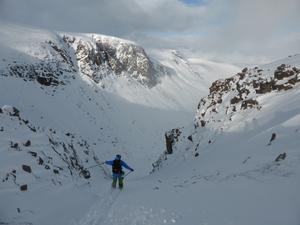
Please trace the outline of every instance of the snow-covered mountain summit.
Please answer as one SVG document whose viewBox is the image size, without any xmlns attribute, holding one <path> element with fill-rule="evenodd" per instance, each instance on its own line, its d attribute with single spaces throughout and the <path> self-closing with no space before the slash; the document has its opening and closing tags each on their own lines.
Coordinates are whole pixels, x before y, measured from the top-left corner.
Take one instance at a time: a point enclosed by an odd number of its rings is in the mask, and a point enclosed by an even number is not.
<svg viewBox="0 0 300 225">
<path fill-rule="evenodd" d="M 165 69 L 162 65 L 158 65 L 151 61 L 143 48 L 132 42 L 118 38 L 101 35 L 92 34 L 88 35 L 82 35 L 78 36 L 63 34 L 63 41 L 74 50 L 79 67 L 82 73 L 92 78 L 95 82 L 99 83 L 102 79 L 112 73 L 116 75 L 122 75 L 136 80 L 150 87 L 155 86 L 158 82 L 158 77 L 164 75 Z"/>
</svg>

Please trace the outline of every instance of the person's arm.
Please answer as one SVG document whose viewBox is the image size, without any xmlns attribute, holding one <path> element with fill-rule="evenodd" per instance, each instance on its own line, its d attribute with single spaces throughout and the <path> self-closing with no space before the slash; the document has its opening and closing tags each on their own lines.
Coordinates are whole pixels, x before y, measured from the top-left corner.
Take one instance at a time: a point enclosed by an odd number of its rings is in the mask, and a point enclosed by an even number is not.
<svg viewBox="0 0 300 225">
<path fill-rule="evenodd" d="M 131 171 L 135 171 L 130 167 L 123 161 L 121 161 L 121 166 L 122 166 Z"/>
<path fill-rule="evenodd" d="M 105 161 L 105 164 L 110 165 L 112 166 L 113 164 L 113 160 L 109 160 L 111 161 Z"/>
</svg>

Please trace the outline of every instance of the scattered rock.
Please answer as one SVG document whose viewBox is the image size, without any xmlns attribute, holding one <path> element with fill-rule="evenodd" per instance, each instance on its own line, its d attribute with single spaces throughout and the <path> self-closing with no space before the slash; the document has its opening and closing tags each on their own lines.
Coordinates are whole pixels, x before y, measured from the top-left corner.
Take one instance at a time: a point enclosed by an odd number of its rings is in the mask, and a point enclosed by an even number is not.
<svg viewBox="0 0 300 225">
<path fill-rule="evenodd" d="M 45 165 L 45 169 L 49 170 L 50 168 L 50 166 L 49 165 Z"/>
<path fill-rule="evenodd" d="M 22 165 L 22 169 L 27 172 L 30 173 L 32 172 L 31 167 L 27 165 Z"/>
<path fill-rule="evenodd" d="M 249 108 L 253 108 L 253 107 L 258 105 L 258 101 L 253 99 L 250 99 L 243 101 L 241 105 L 241 109 L 245 110 L 245 109 Z"/>
<path fill-rule="evenodd" d="M 272 133 L 271 138 L 268 145 L 271 145 L 271 142 L 275 140 L 276 138 L 276 133 Z"/>
<path fill-rule="evenodd" d="M 10 116 L 16 117 L 20 117 L 20 111 L 16 108 L 12 106 L 6 105 L 1 108 L 2 113 L 8 114 Z"/>
<path fill-rule="evenodd" d="M 11 142 L 10 147 L 15 149 L 20 150 L 19 145 L 20 144 L 16 143 Z"/>
<path fill-rule="evenodd" d="M 43 165 L 44 161 L 41 157 L 39 157 L 38 162 L 39 165 Z"/>
<path fill-rule="evenodd" d="M 236 96 L 234 97 L 230 100 L 230 104 L 235 104 L 239 103 L 242 99 L 239 97 Z"/>
<path fill-rule="evenodd" d="M 13 107 L 13 112 L 9 114 L 12 116 L 19 117 L 20 116 L 20 112 L 17 108 Z"/>
<path fill-rule="evenodd" d="M 37 157 L 37 153 L 32 151 L 28 151 L 28 153 L 32 155 L 33 157 Z"/>
<path fill-rule="evenodd" d="M 86 169 L 85 169 L 81 171 L 82 174 L 85 179 L 89 179 L 91 177 L 90 172 Z"/>
<path fill-rule="evenodd" d="M 36 76 L 38 77 L 36 78 L 37 82 L 41 84 L 42 85 L 46 86 L 50 86 L 52 83 L 52 78 L 50 77 L 45 78 L 47 77 Z"/>
<path fill-rule="evenodd" d="M 188 141 L 189 139 L 192 143 L 193 141 L 192 135 L 189 135 L 188 137 Z"/>
<path fill-rule="evenodd" d="M 281 153 L 283 154 L 279 154 L 275 160 L 277 162 L 278 162 L 285 159 L 287 155 L 286 153 Z"/>
<path fill-rule="evenodd" d="M 26 143 L 22 144 L 26 147 L 32 146 L 31 145 L 31 141 L 29 140 L 27 140 Z"/>
<path fill-rule="evenodd" d="M 271 92 L 273 90 L 275 90 L 275 84 L 276 84 L 274 80 L 272 79 L 271 81 L 261 82 L 259 82 L 253 81 L 253 87 L 254 87 L 257 94 L 263 94 Z"/>
<path fill-rule="evenodd" d="M 172 154 L 173 152 L 172 146 L 173 146 L 175 142 L 177 142 L 179 137 L 181 134 L 182 133 L 179 128 L 175 128 L 177 129 L 172 129 L 172 130 L 165 133 L 166 150 L 167 154 Z"/>
<path fill-rule="evenodd" d="M 27 191 L 28 187 L 27 184 L 23 184 L 25 185 L 21 185 L 20 188 L 21 191 Z"/>
<path fill-rule="evenodd" d="M 248 70 L 248 68 L 246 66 L 242 71 L 242 73 L 246 73 Z"/>
<path fill-rule="evenodd" d="M 280 65 L 282 66 L 277 67 L 277 69 L 274 73 L 274 77 L 279 80 L 281 80 L 287 77 L 289 77 L 295 75 L 295 71 L 288 68 L 290 67 L 284 64 Z"/>
<path fill-rule="evenodd" d="M 198 157 L 199 155 L 198 151 L 196 154 L 195 152 L 195 157 Z"/>
<path fill-rule="evenodd" d="M 201 127 L 205 127 L 206 122 L 203 120 L 201 120 L 200 123 L 201 123 Z"/>
<path fill-rule="evenodd" d="M 59 170 L 55 169 L 53 169 L 53 173 L 55 174 L 59 174 Z"/>
</svg>

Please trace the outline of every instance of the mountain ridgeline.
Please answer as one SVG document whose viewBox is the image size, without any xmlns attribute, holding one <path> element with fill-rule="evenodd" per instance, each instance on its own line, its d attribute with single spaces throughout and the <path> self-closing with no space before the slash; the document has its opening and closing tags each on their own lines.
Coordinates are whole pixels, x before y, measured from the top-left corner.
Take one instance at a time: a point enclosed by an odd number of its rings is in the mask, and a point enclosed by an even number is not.
<svg viewBox="0 0 300 225">
<path fill-rule="evenodd" d="M 38 43 L 39 47 L 30 50 L 36 60 L 32 60 L 24 61 L 24 57 L 10 61 L 6 59 L 2 59 L 2 67 L 0 71 L 2 76 L 10 76 L 22 78 L 26 81 L 36 81 L 42 85 L 51 86 L 66 85 L 76 78 L 73 74 L 79 72 L 83 75 L 91 78 L 94 82 L 99 83 L 106 77 L 122 76 L 132 80 L 135 80 L 147 87 L 154 87 L 159 81 L 159 77 L 167 74 L 167 69 L 163 66 L 152 61 L 146 53 L 143 48 L 132 42 L 112 37 L 94 34 L 82 36 L 76 36 L 69 34 L 61 34 L 57 33 L 54 38 L 49 38 Z"/>
</svg>

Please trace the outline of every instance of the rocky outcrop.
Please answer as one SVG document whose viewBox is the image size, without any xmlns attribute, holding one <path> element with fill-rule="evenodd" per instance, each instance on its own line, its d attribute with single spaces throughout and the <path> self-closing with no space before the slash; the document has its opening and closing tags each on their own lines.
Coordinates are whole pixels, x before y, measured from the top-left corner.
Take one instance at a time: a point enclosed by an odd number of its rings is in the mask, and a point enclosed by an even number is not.
<svg viewBox="0 0 300 225">
<path fill-rule="evenodd" d="M 186 155 L 187 150 L 194 157 L 201 157 L 200 149 L 209 149 L 208 145 L 213 145 L 219 135 L 224 133 L 228 129 L 235 126 L 238 123 L 231 123 L 236 119 L 239 121 L 249 116 L 254 111 L 259 111 L 267 103 L 260 100 L 265 100 L 270 98 L 260 98 L 267 94 L 274 92 L 284 92 L 296 87 L 299 88 L 300 78 L 300 69 L 287 63 L 284 64 L 280 63 L 278 64 L 274 63 L 272 64 L 263 66 L 262 68 L 256 67 L 252 69 L 245 68 L 233 76 L 226 79 L 221 79 L 213 82 L 209 90 L 209 95 L 200 100 L 194 121 L 194 126 L 189 130 L 187 129 L 173 130 L 166 132 L 165 136 L 166 144 L 166 149 L 153 164 L 153 172 L 161 167 L 167 159 L 168 155 L 172 153 L 173 155 L 180 154 Z M 276 133 L 272 133 L 268 146 L 276 139 Z M 284 159 L 286 155 L 282 154 L 274 160 L 279 161 Z M 285 61 L 293 63 L 295 61 L 287 59 Z M 295 56 L 298 62 L 299 56 Z"/>
<path fill-rule="evenodd" d="M 264 70 L 257 67 L 253 69 L 244 68 L 243 70 L 232 77 L 222 80 L 218 80 L 212 83 L 211 87 L 209 89 L 210 91 L 208 96 L 200 100 L 195 120 L 195 127 L 205 127 L 211 123 L 224 121 L 227 118 L 232 119 L 232 116 L 240 110 L 246 110 L 254 108 L 259 110 L 261 106 L 258 100 L 258 97 L 263 94 L 269 93 L 275 91 L 285 91 L 290 89 L 300 82 L 300 69 L 286 64 L 281 64 L 280 66 L 276 67 L 274 71 L 270 73 L 270 71 L 266 71 L 267 74 L 263 75 Z"/>
<path fill-rule="evenodd" d="M 30 166 L 26 165 L 22 165 L 22 169 L 27 172 L 30 173 L 32 172 L 32 170 Z"/>
<path fill-rule="evenodd" d="M 175 128 L 177 129 L 173 129 L 165 133 L 166 150 L 167 155 L 168 154 L 172 154 L 173 152 L 173 146 L 178 140 L 178 139 L 182 132 L 181 132 L 179 128 Z"/>
<path fill-rule="evenodd" d="M 128 78 L 134 79 L 147 86 L 151 87 L 158 83 L 158 74 L 163 72 L 162 66 L 152 62 L 146 53 L 143 48 L 131 42 L 117 38 L 100 35 L 94 35 L 81 39 L 80 38 L 68 35 L 64 35 L 63 40 L 69 47 L 73 48 L 76 56 L 81 73 L 89 77 L 98 84 L 104 78 L 111 75 L 124 76 Z"/>
<path fill-rule="evenodd" d="M 3 59 L 6 63 L 6 68 L 0 71 L 0 76 L 21 78 L 25 81 L 37 82 L 39 85 L 55 87 L 69 84 L 79 73 L 92 79 L 94 82 L 99 83 L 105 78 L 125 77 L 131 80 L 135 80 L 147 87 L 153 87 L 158 83 L 160 75 L 168 74 L 168 69 L 158 63 L 151 60 L 143 48 L 132 42 L 113 37 L 101 35 L 83 35 L 79 36 L 67 34 L 57 34 L 55 38 L 36 44 L 38 47 L 29 50 L 34 57 L 25 61 L 21 61 L 18 59 L 10 61 Z"/>
<path fill-rule="evenodd" d="M 25 81 L 35 81 L 41 85 L 46 86 L 55 86 L 64 85 L 70 82 L 70 80 L 75 78 L 73 73 L 76 72 L 76 68 L 68 51 L 62 47 L 58 47 L 62 43 L 56 43 L 50 40 L 40 44 L 41 49 L 49 49 L 46 53 L 39 52 L 38 49 L 34 54 L 38 56 L 35 60 L 31 60 L 27 62 L 21 61 L 16 60 L 7 64 L 6 69 L 0 75 L 21 78 Z"/>
<path fill-rule="evenodd" d="M 28 187 L 28 185 L 26 184 L 22 185 L 20 187 L 21 192 L 22 191 L 27 191 Z"/>
<path fill-rule="evenodd" d="M 283 154 L 280 154 L 276 157 L 275 162 L 277 162 L 281 161 L 285 159 L 287 155 L 286 153 L 281 153 Z"/>
</svg>

